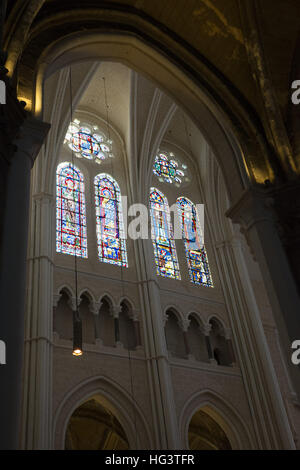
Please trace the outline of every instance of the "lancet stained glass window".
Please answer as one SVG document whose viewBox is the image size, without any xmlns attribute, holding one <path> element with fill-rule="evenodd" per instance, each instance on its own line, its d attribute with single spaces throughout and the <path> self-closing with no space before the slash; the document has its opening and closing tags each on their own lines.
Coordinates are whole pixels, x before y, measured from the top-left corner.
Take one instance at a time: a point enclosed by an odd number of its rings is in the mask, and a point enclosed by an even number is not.
<svg viewBox="0 0 300 470">
<path fill-rule="evenodd" d="M 117 183 L 110 175 L 104 173 L 96 176 L 94 180 L 95 190 L 96 222 L 98 249 L 98 254 L 100 261 L 127 267 L 127 257 L 122 214 L 121 199 L 120 189 Z"/>
<path fill-rule="evenodd" d="M 173 232 L 170 217 L 170 212 L 168 202 L 165 196 L 160 191 L 155 188 L 151 188 L 150 195 L 150 210 L 152 233 L 152 237 L 157 273 L 159 275 L 175 279 L 180 279 L 180 274 L 176 251 L 175 242 L 173 238 Z"/>
<path fill-rule="evenodd" d="M 75 255 L 83 258 L 87 258 L 87 239 L 86 216 L 86 212 L 84 192 L 84 184 L 83 177 L 79 169 L 74 166 L 71 163 L 65 162 L 58 165 L 56 177 L 56 189 L 57 193 L 56 204 L 56 251 L 60 253 Z"/>
<path fill-rule="evenodd" d="M 202 231 L 199 223 L 198 216 L 195 205 L 188 199 L 184 197 L 177 198 L 177 205 L 181 222 L 183 240 L 185 245 L 186 257 L 188 265 L 191 282 L 208 287 L 213 287 L 213 284 L 206 251 L 203 241 Z"/>
</svg>

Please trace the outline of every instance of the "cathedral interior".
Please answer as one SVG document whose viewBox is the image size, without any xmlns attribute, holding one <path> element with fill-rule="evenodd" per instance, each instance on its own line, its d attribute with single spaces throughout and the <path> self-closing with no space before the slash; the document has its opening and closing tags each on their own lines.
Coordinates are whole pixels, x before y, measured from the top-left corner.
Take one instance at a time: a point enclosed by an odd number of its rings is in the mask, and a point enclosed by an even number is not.
<svg viewBox="0 0 300 470">
<path fill-rule="evenodd" d="M 291 99 L 294 81 L 300 81 L 300 0 L 2 0 L 0 7 L 0 81 L 5 84 L 5 98 L 0 106 L 0 339 L 5 348 L 5 360 L 0 358 L 0 449 L 45 450 L 287 450 L 300 449 L 300 365 L 292 360 L 293 344 L 300 341 L 300 106 Z M 140 215 L 146 207 L 146 218 Z"/>
</svg>

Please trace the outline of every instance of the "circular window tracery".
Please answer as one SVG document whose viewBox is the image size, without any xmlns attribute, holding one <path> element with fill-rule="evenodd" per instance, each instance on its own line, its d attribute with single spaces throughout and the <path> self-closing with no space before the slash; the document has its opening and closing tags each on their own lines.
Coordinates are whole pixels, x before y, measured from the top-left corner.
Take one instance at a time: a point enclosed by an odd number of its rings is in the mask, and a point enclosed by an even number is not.
<svg viewBox="0 0 300 470">
<path fill-rule="evenodd" d="M 156 156 L 155 161 L 153 167 L 153 173 L 158 177 L 159 181 L 169 183 L 173 183 L 177 186 L 180 186 L 183 181 L 189 181 L 189 179 L 186 175 L 187 171 L 187 166 L 174 159 L 174 154 L 171 152 L 159 151 Z"/>
<path fill-rule="evenodd" d="M 85 158 L 94 161 L 99 164 L 107 158 L 113 158 L 112 147 L 112 141 L 106 137 L 106 136 L 103 132 L 99 131 L 98 127 L 87 124 L 83 124 L 81 125 L 79 120 L 76 119 L 70 123 L 64 142 L 74 153 L 77 158 Z"/>
</svg>

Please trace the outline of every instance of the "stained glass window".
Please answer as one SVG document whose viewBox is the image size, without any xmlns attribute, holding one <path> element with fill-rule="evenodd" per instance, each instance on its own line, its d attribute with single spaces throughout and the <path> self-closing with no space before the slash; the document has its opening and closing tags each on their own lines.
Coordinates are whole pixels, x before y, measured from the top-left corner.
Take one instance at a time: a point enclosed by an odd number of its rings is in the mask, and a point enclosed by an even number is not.
<svg viewBox="0 0 300 470">
<path fill-rule="evenodd" d="M 56 177 L 56 189 L 57 193 L 56 204 L 56 251 L 60 253 L 75 255 L 83 258 L 87 258 L 87 240 L 86 213 L 84 193 L 84 186 L 83 177 L 80 171 L 70 163 L 65 162 L 58 165 Z"/>
<path fill-rule="evenodd" d="M 108 157 L 113 157 L 112 150 L 112 141 L 106 138 L 107 137 L 103 133 L 99 131 L 97 126 L 93 126 L 86 124 L 81 125 L 79 120 L 77 119 L 70 123 L 68 130 L 65 137 L 64 143 L 68 144 L 69 148 L 73 151 L 76 157 L 94 160 L 96 163 L 100 163 Z"/>
<path fill-rule="evenodd" d="M 177 205 L 181 222 L 183 240 L 185 245 L 186 257 L 188 265 L 191 282 L 208 287 L 213 287 L 213 284 L 206 251 L 203 241 L 202 231 L 199 223 L 198 216 L 195 205 L 188 199 L 184 197 L 177 198 Z"/>
<path fill-rule="evenodd" d="M 180 279 L 180 274 L 172 228 L 170 217 L 170 212 L 168 202 L 165 196 L 160 191 L 155 188 L 151 188 L 150 195 L 150 211 L 152 231 L 152 238 L 154 249 L 154 253 L 157 271 L 158 275 L 175 279 Z"/>
<path fill-rule="evenodd" d="M 96 222 L 98 249 L 98 254 L 100 261 L 127 267 L 127 257 L 122 214 L 121 199 L 121 195 L 119 187 L 116 181 L 108 174 L 103 173 L 96 176 L 94 180 L 95 190 Z"/>
<path fill-rule="evenodd" d="M 187 169 L 186 165 L 180 165 L 179 162 L 172 158 L 175 155 L 172 153 L 162 152 L 164 153 L 160 153 L 156 156 L 153 168 L 153 173 L 158 177 L 160 181 L 170 183 L 177 183 L 178 186 L 182 183 L 182 179 L 185 175 L 185 170 Z"/>
</svg>

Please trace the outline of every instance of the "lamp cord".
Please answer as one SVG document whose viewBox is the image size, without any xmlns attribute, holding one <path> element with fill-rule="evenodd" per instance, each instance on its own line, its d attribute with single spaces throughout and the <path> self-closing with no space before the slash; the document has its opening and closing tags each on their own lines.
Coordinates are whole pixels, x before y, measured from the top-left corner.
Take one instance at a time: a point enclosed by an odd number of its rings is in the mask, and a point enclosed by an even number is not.
<svg viewBox="0 0 300 470">
<path fill-rule="evenodd" d="M 78 310 L 78 277 L 77 262 L 77 258 L 76 243 L 74 246 L 74 264 L 75 286 L 75 319 L 79 321 L 80 318 Z M 70 121 L 72 124 L 73 120 L 73 109 L 72 76 L 72 70 L 70 65 L 69 69 L 69 73 L 70 93 Z M 73 180 L 75 180 L 75 174 L 74 155 L 73 146 L 71 146 L 72 164 L 73 176 Z M 73 198 L 75 202 L 75 197 L 74 193 L 75 189 L 73 189 Z M 79 194 L 80 192 L 80 186 L 79 188 Z M 80 232 L 81 230 L 81 224 L 80 226 Z"/>
<path fill-rule="evenodd" d="M 129 338 L 128 333 L 128 329 L 126 329 L 126 337 L 127 343 L 128 359 L 130 379 L 131 394 L 135 407 L 137 406 L 134 393 L 133 375 L 132 368 L 132 360 L 130 350 Z M 110 141 L 110 132 L 109 115 L 108 110 L 109 110 L 107 94 L 106 83 L 105 77 L 102 77 L 104 86 L 104 93 L 106 112 L 106 117 L 108 138 Z M 121 281 L 122 297 L 124 300 L 125 294 L 124 286 L 124 282 L 123 261 L 124 263 L 121 237 L 120 239 L 120 243 L 121 265 Z M 136 443 L 136 449 L 137 445 L 138 436 L 137 429 L 136 408 L 134 408 L 133 412 L 134 424 Z M 120 226 L 121 220 L 119 208 L 119 204 L 117 202 L 116 206 L 117 216 L 117 220 L 119 223 L 119 237 L 120 235 Z M 110 164 L 111 174 L 114 175 L 113 161 L 112 157 Z M 122 223 L 124 223 L 123 218 L 122 219 Z"/>
</svg>

